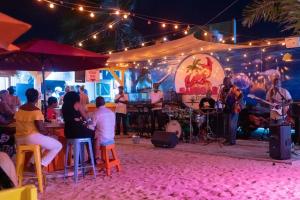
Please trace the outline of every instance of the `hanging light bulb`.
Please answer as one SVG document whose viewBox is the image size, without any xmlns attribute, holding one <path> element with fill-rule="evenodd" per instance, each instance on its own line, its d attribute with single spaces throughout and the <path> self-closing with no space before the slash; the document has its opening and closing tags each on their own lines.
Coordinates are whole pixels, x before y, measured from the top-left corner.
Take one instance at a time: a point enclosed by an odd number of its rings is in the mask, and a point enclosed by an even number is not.
<svg viewBox="0 0 300 200">
<path fill-rule="evenodd" d="M 164 36 L 163 41 L 167 41 L 167 37 L 165 37 Z"/>
<path fill-rule="evenodd" d="M 109 54 L 112 54 L 112 51 L 109 51 Z"/>
<path fill-rule="evenodd" d="M 285 46 L 287 44 L 284 42 L 280 45 Z"/>
<path fill-rule="evenodd" d="M 145 46 L 145 45 L 144 41 L 141 45 L 141 46 Z"/>
<path fill-rule="evenodd" d="M 247 56 L 247 54 L 244 54 L 243 57 L 246 58 Z"/>
<path fill-rule="evenodd" d="M 252 42 L 249 42 L 249 46 L 252 46 Z"/>
<path fill-rule="evenodd" d="M 236 39 L 233 37 L 230 39 L 233 41 Z"/>
<path fill-rule="evenodd" d="M 228 62 L 231 60 L 228 58 L 225 60 Z"/>
<path fill-rule="evenodd" d="M 264 49 L 263 47 L 262 52 L 265 52 L 265 48 Z"/>
<path fill-rule="evenodd" d="M 97 39 L 97 35 L 95 33 L 93 36 L 94 39 Z"/>
<path fill-rule="evenodd" d="M 93 12 L 91 12 L 90 15 L 91 18 L 94 18 L 95 16 Z"/>
<path fill-rule="evenodd" d="M 209 34 L 206 32 L 204 32 L 204 36 L 207 36 Z"/>
<path fill-rule="evenodd" d="M 123 16 L 124 19 L 127 19 L 128 17 L 127 13 L 126 15 L 125 13 Z"/>
<path fill-rule="evenodd" d="M 228 51 L 231 51 L 233 49 L 229 48 L 228 47 Z"/>
<path fill-rule="evenodd" d="M 186 31 L 185 29 L 184 34 L 187 35 L 188 33 L 187 29 Z"/>
<path fill-rule="evenodd" d="M 112 29 L 113 27 L 113 25 L 111 24 L 109 24 L 109 28 Z"/>
<path fill-rule="evenodd" d="M 127 51 L 129 49 L 127 47 L 123 50 Z"/>
<path fill-rule="evenodd" d="M 80 42 L 79 41 L 78 46 L 82 47 L 82 42 Z"/>
<path fill-rule="evenodd" d="M 149 21 L 148 19 L 147 24 L 150 25 L 151 23 L 150 19 Z"/>
<path fill-rule="evenodd" d="M 164 23 L 161 25 L 164 29 L 166 26 L 166 24 Z"/>
<path fill-rule="evenodd" d="M 178 29 L 178 25 L 174 25 L 174 28 L 177 29 Z"/>
<path fill-rule="evenodd" d="M 203 51 L 204 50 L 201 46 L 200 50 Z"/>
<path fill-rule="evenodd" d="M 120 13 L 120 11 L 118 10 L 114 12 L 116 13 L 114 14 L 119 15 Z"/>
<path fill-rule="evenodd" d="M 53 3 L 50 3 L 49 6 L 52 10 L 55 6 Z"/>
<path fill-rule="evenodd" d="M 271 42 L 269 41 L 266 43 L 269 45 L 271 45 Z"/>
</svg>

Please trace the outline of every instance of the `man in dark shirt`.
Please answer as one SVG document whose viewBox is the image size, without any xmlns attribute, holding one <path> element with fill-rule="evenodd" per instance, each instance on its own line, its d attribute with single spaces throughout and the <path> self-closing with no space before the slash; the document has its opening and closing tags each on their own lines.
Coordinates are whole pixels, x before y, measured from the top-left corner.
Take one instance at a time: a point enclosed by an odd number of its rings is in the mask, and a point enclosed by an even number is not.
<svg viewBox="0 0 300 200">
<path fill-rule="evenodd" d="M 211 90 L 208 90 L 205 97 L 202 98 L 199 104 L 199 107 L 202 112 L 207 113 L 205 112 L 210 112 L 211 110 L 215 108 L 215 101 L 211 96 L 212 92 L 211 94 Z"/>
</svg>

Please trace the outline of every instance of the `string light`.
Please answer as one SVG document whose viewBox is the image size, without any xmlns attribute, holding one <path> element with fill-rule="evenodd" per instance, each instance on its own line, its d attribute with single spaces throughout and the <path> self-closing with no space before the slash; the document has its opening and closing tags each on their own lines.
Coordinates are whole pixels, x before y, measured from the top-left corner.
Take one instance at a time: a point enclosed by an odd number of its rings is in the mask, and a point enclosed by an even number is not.
<svg viewBox="0 0 300 200">
<path fill-rule="evenodd" d="M 95 33 L 93 36 L 94 39 L 97 39 L 97 35 Z"/>
<path fill-rule="evenodd" d="M 90 15 L 91 18 L 94 18 L 95 16 L 93 12 L 91 12 Z"/>
<path fill-rule="evenodd" d="M 148 19 L 147 24 L 150 25 L 151 23 L 150 19 L 149 21 Z"/>
<path fill-rule="evenodd" d="M 280 45 L 285 46 L 287 44 L 284 42 Z"/>
<path fill-rule="evenodd" d="M 128 48 L 127 47 L 123 50 L 128 51 Z"/>
<path fill-rule="evenodd" d="M 228 51 L 231 51 L 233 49 L 229 48 L 228 47 Z"/>
<path fill-rule="evenodd" d="M 77 9 L 79 9 L 79 11 L 83 11 L 85 9 L 81 6 Z"/>
<path fill-rule="evenodd" d="M 82 46 L 82 42 L 79 42 L 78 44 L 81 48 Z"/>
<path fill-rule="evenodd" d="M 178 25 L 174 25 L 174 28 L 177 29 L 178 29 Z"/>
<path fill-rule="evenodd" d="M 252 46 L 252 42 L 249 42 L 249 46 Z"/>
<path fill-rule="evenodd" d="M 233 41 L 236 39 L 233 37 L 230 39 Z"/>
<path fill-rule="evenodd" d="M 112 51 L 109 51 L 109 54 L 112 54 Z"/>
<path fill-rule="evenodd" d="M 209 34 L 206 32 L 204 32 L 204 36 L 207 36 Z"/>
<path fill-rule="evenodd" d="M 161 25 L 164 29 L 166 26 L 166 24 L 164 23 Z"/>
<path fill-rule="evenodd" d="M 113 27 L 113 25 L 111 24 L 109 24 L 109 28 L 112 29 Z"/>
<path fill-rule="evenodd" d="M 120 11 L 118 10 L 114 12 L 116 13 L 114 14 L 119 15 L 120 13 Z"/>
<path fill-rule="evenodd" d="M 49 6 L 52 10 L 55 6 L 53 3 L 50 3 Z"/>
<path fill-rule="evenodd" d="M 145 43 L 142 43 L 141 46 L 145 46 Z"/>
<path fill-rule="evenodd" d="M 262 52 L 265 52 L 265 48 L 264 49 L 263 47 Z"/>
<path fill-rule="evenodd" d="M 164 36 L 163 41 L 167 41 L 167 38 L 165 37 Z"/>
<path fill-rule="evenodd" d="M 228 58 L 225 60 L 228 62 L 231 60 Z"/>
<path fill-rule="evenodd" d="M 185 29 L 184 34 L 187 35 L 188 33 L 187 29 L 186 31 Z"/>
<path fill-rule="evenodd" d="M 200 50 L 203 51 L 204 50 L 201 46 Z"/>
<path fill-rule="evenodd" d="M 126 15 L 125 13 L 123 16 L 124 19 L 127 19 L 128 17 L 127 13 Z"/>
<path fill-rule="evenodd" d="M 247 54 L 244 54 L 243 57 L 246 58 L 247 56 Z"/>
<path fill-rule="evenodd" d="M 271 42 L 269 41 L 266 43 L 269 45 L 271 45 Z"/>
</svg>

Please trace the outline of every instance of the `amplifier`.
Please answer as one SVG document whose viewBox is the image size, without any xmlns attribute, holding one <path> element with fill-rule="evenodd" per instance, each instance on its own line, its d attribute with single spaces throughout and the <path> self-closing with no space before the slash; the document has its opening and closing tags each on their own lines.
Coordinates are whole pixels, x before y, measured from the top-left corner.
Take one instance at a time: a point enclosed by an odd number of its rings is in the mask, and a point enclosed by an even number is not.
<svg viewBox="0 0 300 200">
<path fill-rule="evenodd" d="M 270 126 L 270 135 L 271 133 L 269 144 L 269 149 L 270 157 L 274 159 L 283 160 L 290 159 L 291 155 L 291 127 L 288 125 L 273 125 L 275 126 Z"/>
</svg>

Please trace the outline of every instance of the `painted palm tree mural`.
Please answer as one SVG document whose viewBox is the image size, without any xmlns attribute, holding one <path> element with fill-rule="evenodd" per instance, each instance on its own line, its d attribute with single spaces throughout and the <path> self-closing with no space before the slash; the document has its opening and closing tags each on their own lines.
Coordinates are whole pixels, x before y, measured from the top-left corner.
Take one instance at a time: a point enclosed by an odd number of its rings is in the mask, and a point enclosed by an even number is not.
<svg viewBox="0 0 300 200">
<path fill-rule="evenodd" d="M 194 59 L 194 60 L 191 64 L 186 67 L 186 72 L 187 74 L 185 78 L 185 84 L 186 90 L 187 92 L 191 91 L 195 91 L 199 89 L 199 88 L 203 88 L 203 85 L 206 88 L 211 88 L 211 82 L 207 79 L 211 76 L 212 70 L 212 64 L 213 64 L 210 58 L 208 57 L 206 57 L 206 63 L 202 63 L 204 62 L 200 60 L 202 59 Z"/>
</svg>

